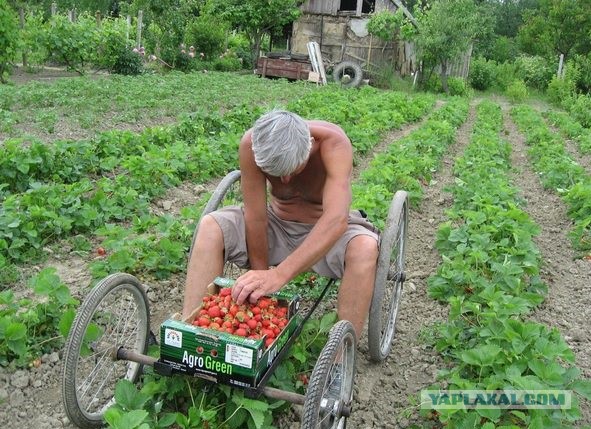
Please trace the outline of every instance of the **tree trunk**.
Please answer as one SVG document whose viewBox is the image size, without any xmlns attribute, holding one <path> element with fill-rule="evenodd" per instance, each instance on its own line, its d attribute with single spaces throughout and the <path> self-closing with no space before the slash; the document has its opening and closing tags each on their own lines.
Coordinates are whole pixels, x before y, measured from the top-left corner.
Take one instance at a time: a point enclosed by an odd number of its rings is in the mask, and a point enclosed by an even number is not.
<svg viewBox="0 0 591 429">
<path fill-rule="evenodd" d="M 442 63 L 441 61 L 441 74 L 440 74 L 442 86 L 443 91 L 447 94 L 449 94 L 449 90 L 447 82 L 447 61 L 443 61 Z"/>
<path fill-rule="evenodd" d="M 262 39 L 263 33 L 257 32 L 255 32 L 252 36 L 252 54 L 251 52 L 253 63 L 253 70 L 256 69 L 258 59 L 261 46 Z"/>
</svg>

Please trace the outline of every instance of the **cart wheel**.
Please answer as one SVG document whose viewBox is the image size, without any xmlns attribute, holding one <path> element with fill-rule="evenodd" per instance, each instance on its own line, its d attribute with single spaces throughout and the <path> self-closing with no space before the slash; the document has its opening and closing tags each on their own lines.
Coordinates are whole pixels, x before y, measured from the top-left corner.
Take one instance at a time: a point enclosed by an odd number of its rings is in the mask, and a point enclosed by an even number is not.
<svg viewBox="0 0 591 429">
<path fill-rule="evenodd" d="M 306 429 L 343 429 L 346 425 L 346 420 L 350 413 L 353 396 L 353 386 L 355 371 L 356 336 L 353 326 L 349 321 L 341 320 L 332 327 L 327 343 L 322 350 L 312 373 L 306 393 L 301 428 Z M 340 378 L 340 387 L 338 382 Z"/>
<path fill-rule="evenodd" d="M 395 327 L 403 285 L 405 279 L 404 264 L 408 219 L 408 196 L 406 191 L 397 191 L 390 206 L 386 224 L 380 240 L 380 247 L 373 296 L 370 311 L 368 327 L 368 342 L 371 361 L 382 362 L 389 354 L 395 332 Z"/>
<path fill-rule="evenodd" d="M 242 201 L 242 197 L 240 187 L 240 180 L 241 174 L 240 170 L 234 170 L 226 175 L 218 185 L 202 212 L 201 218 L 206 215 L 216 210 L 221 207 L 228 205 L 237 205 Z M 240 274 L 240 270 L 235 264 L 227 263 L 224 267 L 222 276 L 230 278 L 237 278 Z M 191 247 L 189 253 L 189 260 L 190 260 L 198 230 L 198 223 L 193 235 Z"/>
<path fill-rule="evenodd" d="M 62 384 L 62 397 L 66 413 L 71 422 L 80 428 L 98 428 L 104 425 L 103 414 L 114 402 L 115 385 L 121 378 L 134 382 L 140 373 L 141 365 L 135 362 L 116 360 L 116 350 L 122 346 L 135 352 L 145 354 L 148 346 L 149 324 L 149 308 L 146 294 L 140 282 L 131 275 L 119 273 L 108 276 L 95 286 L 79 308 L 66 341 L 63 361 Z"/>
</svg>

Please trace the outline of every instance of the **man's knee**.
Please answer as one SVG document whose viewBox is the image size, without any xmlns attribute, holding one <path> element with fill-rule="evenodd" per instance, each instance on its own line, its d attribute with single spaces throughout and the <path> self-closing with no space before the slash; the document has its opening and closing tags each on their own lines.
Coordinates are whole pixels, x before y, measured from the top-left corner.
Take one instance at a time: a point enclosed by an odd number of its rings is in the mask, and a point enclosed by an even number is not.
<svg viewBox="0 0 591 429">
<path fill-rule="evenodd" d="M 375 266 L 377 261 L 378 253 L 378 244 L 374 237 L 366 235 L 359 235 L 351 239 L 347 247 L 345 258 L 346 264 L 356 263 L 362 263 L 365 265 Z"/>
<path fill-rule="evenodd" d="M 213 216 L 209 215 L 205 215 L 201 220 L 198 227 L 197 239 L 202 245 L 207 244 L 215 245 L 223 242 L 223 234 L 221 228 L 218 223 Z"/>
</svg>

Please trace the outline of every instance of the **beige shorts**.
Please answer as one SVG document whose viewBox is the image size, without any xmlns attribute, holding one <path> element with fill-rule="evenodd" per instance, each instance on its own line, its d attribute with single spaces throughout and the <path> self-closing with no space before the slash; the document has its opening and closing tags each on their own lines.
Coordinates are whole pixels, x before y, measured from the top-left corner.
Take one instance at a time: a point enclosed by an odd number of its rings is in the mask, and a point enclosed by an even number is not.
<svg viewBox="0 0 591 429">
<path fill-rule="evenodd" d="M 269 262 L 270 266 L 276 266 L 295 250 L 303 241 L 314 226 L 313 224 L 309 224 L 283 220 L 277 217 L 270 207 L 268 211 L 268 232 Z M 357 211 L 351 211 L 349 217 L 349 227 L 325 256 L 312 267 L 315 272 L 322 276 L 333 278 L 342 278 L 344 271 L 344 264 L 346 248 L 350 240 L 359 235 L 365 235 L 373 237 L 379 242 L 379 231 Z M 218 222 L 223 233 L 225 250 L 225 261 L 234 263 L 242 268 L 249 268 L 246 244 L 244 215 L 241 206 L 229 206 L 209 214 Z"/>
</svg>

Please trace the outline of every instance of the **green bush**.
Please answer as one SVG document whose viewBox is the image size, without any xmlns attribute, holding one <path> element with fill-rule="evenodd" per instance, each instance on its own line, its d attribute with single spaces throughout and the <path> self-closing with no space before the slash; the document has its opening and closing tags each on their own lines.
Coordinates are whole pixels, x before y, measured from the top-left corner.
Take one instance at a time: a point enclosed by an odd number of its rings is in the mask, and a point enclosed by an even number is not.
<svg viewBox="0 0 591 429">
<path fill-rule="evenodd" d="M 496 38 L 492 47 L 491 50 L 489 59 L 500 63 L 512 61 L 517 57 L 518 53 L 518 49 L 516 44 L 514 40 L 509 38 L 505 36 L 501 36 Z"/>
<path fill-rule="evenodd" d="M 131 48 L 119 47 L 119 51 L 113 54 L 114 58 L 113 64 L 110 71 L 113 73 L 125 75 L 138 75 L 144 72 L 143 60 L 142 56 L 139 52 L 135 52 Z"/>
<path fill-rule="evenodd" d="M 517 103 L 524 101 L 528 97 L 528 92 L 527 87 L 524 81 L 520 80 L 515 80 L 507 87 L 506 94 L 507 96 L 512 102 Z"/>
<path fill-rule="evenodd" d="M 228 48 L 236 53 L 237 57 L 241 59 L 242 63 L 242 68 L 249 69 L 253 69 L 254 63 L 252 53 L 250 45 L 250 40 L 242 33 L 237 33 L 229 36 L 228 41 Z"/>
<path fill-rule="evenodd" d="M 213 61 L 213 69 L 219 71 L 237 71 L 243 68 L 241 59 L 237 56 L 235 52 L 228 50 L 218 58 Z"/>
<path fill-rule="evenodd" d="M 423 89 L 430 92 L 439 93 L 443 92 L 443 90 L 440 77 L 437 73 L 432 73 L 427 80 L 423 81 L 422 84 Z"/>
<path fill-rule="evenodd" d="M 582 55 L 575 55 L 571 61 L 567 62 L 566 71 L 567 75 L 570 69 L 574 67 L 577 69 L 576 81 L 575 79 L 577 90 L 582 93 L 591 93 L 591 55 L 584 56 Z"/>
<path fill-rule="evenodd" d="M 516 64 L 509 62 L 501 63 L 496 65 L 495 82 L 494 86 L 504 92 L 512 82 L 517 79 Z"/>
<path fill-rule="evenodd" d="M 94 38 L 93 42 L 94 46 L 93 53 L 93 64 L 98 68 L 104 68 L 110 70 L 114 70 L 121 66 L 121 61 L 126 62 L 127 60 L 120 57 L 127 55 L 126 42 L 126 21 L 122 18 L 117 19 L 104 19 L 94 33 Z M 128 73 L 131 74 L 139 74 L 137 73 Z"/>
<path fill-rule="evenodd" d="M 463 97 L 471 95 L 471 92 L 467 85 L 465 80 L 461 78 L 457 77 L 449 77 L 447 83 L 448 83 L 449 95 L 456 96 L 461 96 Z"/>
<path fill-rule="evenodd" d="M 473 58 L 470 65 L 470 69 L 468 78 L 472 88 L 483 91 L 490 89 L 495 83 L 495 78 L 496 64 L 492 61 L 488 61 L 482 57 L 477 58 Z"/>
<path fill-rule="evenodd" d="M 19 34 L 16 15 L 5 0 L 0 0 L 0 82 L 5 82 L 5 76 L 9 71 L 10 63 L 14 60 L 19 39 Z"/>
<path fill-rule="evenodd" d="M 185 72 L 189 72 L 195 70 L 197 66 L 196 62 L 200 60 L 198 60 L 189 56 L 189 54 L 185 51 L 179 51 L 176 56 L 173 63 L 174 68 L 181 71 Z"/>
<path fill-rule="evenodd" d="M 570 108 L 570 113 L 572 117 L 576 120 L 582 125 L 587 128 L 591 128 L 591 96 L 587 94 L 588 95 L 580 95 L 575 99 Z"/>
<path fill-rule="evenodd" d="M 45 33 L 45 45 L 54 60 L 83 75 L 85 66 L 91 62 L 95 51 L 95 46 L 94 42 L 96 26 L 95 22 L 95 18 L 87 15 L 81 15 L 76 22 L 70 22 L 67 16 L 61 15 L 56 15 L 51 18 L 49 25 L 51 27 Z"/>
<path fill-rule="evenodd" d="M 547 60 L 538 56 L 520 56 L 515 62 L 517 70 L 517 77 L 525 82 L 528 87 L 540 90 L 545 90 L 552 78 L 557 68 L 552 65 L 549 65 Z"/>
<path fill-rule="evenodd" d="M 25 22 L 24 27 L 21 32 L 22 40 L 21 48 L 26 55 L 27 59 L 27 67 L 31 70 L 40 69 L 47 61 L 49 53 L 44 43 L 46 37 L 45 32 L 51 28 L 45 25 L 43 14 L 39 12 L 28 12 L 25 16 Z"/>
<path fill-rule="evenodd" d="M 556 76 L 554 76 L 548 86 L 547 90 L 547 94 L 550 101 L 557 106 L 562 107 L 570 105 L 573 98 L 576 94 L 576 86 L 575 82 L 567 77 L 563 78 L 559 78 Z"/>
<path fill-rule="evenodd" d="M 184 39 L 188 47 L 193 45 L 198 55 L 203 52 L 205 59 L 213 59 L 223 52 L 226 39 L 227 26 L 219 20 L 206 15 L 197 18 L 187 26 Z"/>
</svg>

